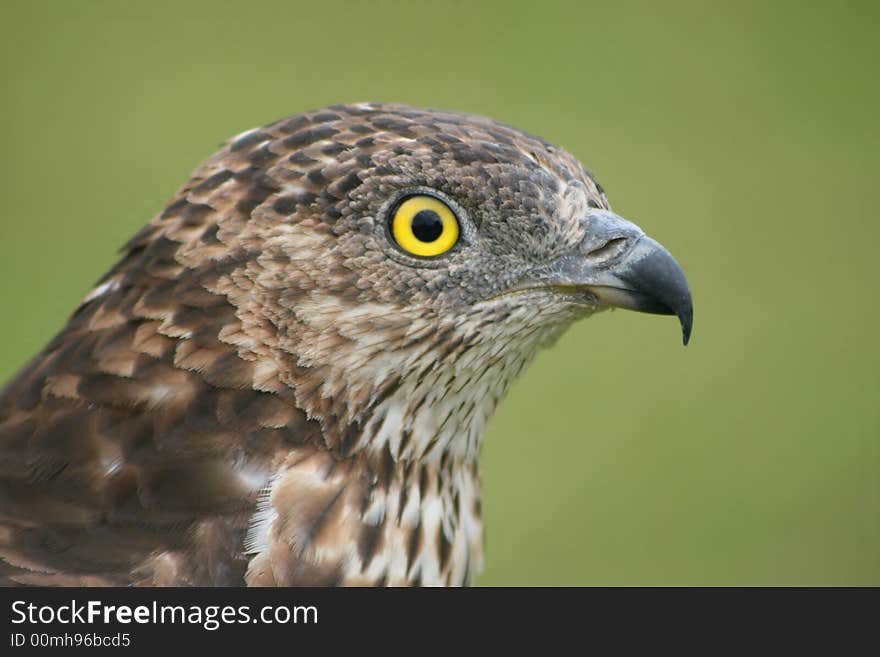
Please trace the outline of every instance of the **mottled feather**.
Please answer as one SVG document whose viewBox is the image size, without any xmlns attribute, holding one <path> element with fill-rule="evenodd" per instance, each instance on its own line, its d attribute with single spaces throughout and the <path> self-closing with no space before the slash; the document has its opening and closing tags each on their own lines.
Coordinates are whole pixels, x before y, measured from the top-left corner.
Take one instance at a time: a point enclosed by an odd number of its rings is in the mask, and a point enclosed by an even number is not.
<svg viewBox="0 0 880 657">
<path fill-rule="evenodd" d="M 390 105 L 364 104 L 332 107 L 279 121 L 240 135 L 200 166 L 162 212 L 128 242 L 119 261 L 84 299 L 62 331 L 0 393 L 0 576 L 7 584 L 118 585 L 467 584 L 482 565 L 479 448 L 487 420 L 511 383 L 540 347 L 554 340 L 570 322 L 596 309 L 544 295 L 498 297 L 530 271 L 570 251 L 585 236 L 580 217 L 591 208 L 608 208 L 605 195 L 589 173 L 568 153 L 510 127 L 479 117 Z M 463 246 L 438 263 L 415 262 L 390 244 L 383 217 L 392 198 L 412 188 L 441 192 L 466 215 Z"/>
</svg>

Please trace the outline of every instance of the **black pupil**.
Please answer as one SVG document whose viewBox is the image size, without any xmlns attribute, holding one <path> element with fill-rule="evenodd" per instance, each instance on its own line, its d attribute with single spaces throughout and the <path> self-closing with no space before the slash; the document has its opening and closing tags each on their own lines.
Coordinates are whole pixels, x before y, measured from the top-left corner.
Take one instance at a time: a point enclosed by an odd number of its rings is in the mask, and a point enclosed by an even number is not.
<svg viewBox="0 0 880 657">
<path fill-rule="evenodd" d="M 438 239 L 442 233 L 443 227 L 442 220 L 436 211 L 427 209 L 419 211 L 413 218 L 412 223 L 412 231 L 416 238 L 422 242 L 432 242 Z"/>
</svg>

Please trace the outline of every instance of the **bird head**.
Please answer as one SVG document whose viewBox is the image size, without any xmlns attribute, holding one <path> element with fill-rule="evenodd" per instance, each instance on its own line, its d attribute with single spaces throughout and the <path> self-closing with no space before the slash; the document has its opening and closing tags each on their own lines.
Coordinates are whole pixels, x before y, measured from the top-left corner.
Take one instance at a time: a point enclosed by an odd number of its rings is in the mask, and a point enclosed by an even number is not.
<svg viewBox="0 0 880 657">
<path fill-rule="evenodd" d="M 613 306 L 677 315 L 687 343 L 693 316 L 686 278 L 670 254 L 633 224 L 612 213 L 601 187 L 573 156 L 534 137 L 484 118 L 398 106 L 364 104 L 333 107 L 293 117 L 241 134 L 198 168 L 160 214 L 128 243 L 121 259 L 86 298 L 57 337 L 0 392 L 0 458 L 4 495 L 0 571 L 18 583 L 275 584 L 467 584 L 482 564 L 479 456 L 484 427 L 499 400 L 541 347 L 551 343 L 574 321 Z"/>
<path fill-rule="evenodd" d="M 600 185 L 572 155 L 537 138 L 482 117 L 390 105 L 362 104 L 333 107 L 297 116 L 240 135 L 200 169 L 152 228 L 181 245 L 174 256 L 206 290 L 225 297 L 235 309 L 236 325 L 220 328 L 219 340 L 235 348 L 237 358 L 253 364 L 250 384 L 259 389 L 292 393 L 297 405 L 339 438 L 334 446 L 345 452 L 388 447 L 395 457 L 424 456 L 436 449 L 478 450 L 482 427 L 509 385 L 541 347 L 551 343 L 575 320 L 612 306 L 679 316 L 686 344 L 691 330 L 692 304 L 684 273 L 670 254 L 633 224 L 614 214 Z"/>
</svg>

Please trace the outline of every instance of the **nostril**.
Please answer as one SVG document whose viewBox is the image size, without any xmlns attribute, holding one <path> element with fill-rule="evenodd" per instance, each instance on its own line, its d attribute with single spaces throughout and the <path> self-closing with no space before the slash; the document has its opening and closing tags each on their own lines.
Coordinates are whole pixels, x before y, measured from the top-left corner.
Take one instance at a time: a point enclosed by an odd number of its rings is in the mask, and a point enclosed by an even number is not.
<svg viewBox="0 0 880 657">
<path fill-rule="evenodd" d="M 598 259 L 609 259 L 619 254 L 624 249 L 627 242 L 627 239 L 623 237 L 617 237 L 609 240 L 600 246 L 587 252 L 587 257 Z"/>
</svg>

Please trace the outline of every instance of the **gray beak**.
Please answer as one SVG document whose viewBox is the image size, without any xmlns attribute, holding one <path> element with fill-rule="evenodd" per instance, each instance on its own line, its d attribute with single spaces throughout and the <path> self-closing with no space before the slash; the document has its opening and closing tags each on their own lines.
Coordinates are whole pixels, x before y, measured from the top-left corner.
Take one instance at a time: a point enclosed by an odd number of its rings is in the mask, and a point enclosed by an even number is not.
<svg viewBox="0 0 880 657">
<path fill-rule="evenodd" d="M 575 251 L 555 262 L 540 277 L 554 286 L 582 288 L 589 292 L 603 305 L 628 309 L 649 313 L 677 316 L 681 325 L 684 345 L 689 342 L 693 321 L 693 304 L 687 280 L 680 266 L 671 254 L 657 242 L 647 236 L 635 225 L 609 211 L 595 210 L 586 217 L 587 230 L 585 239 Z"/>
</svg>

